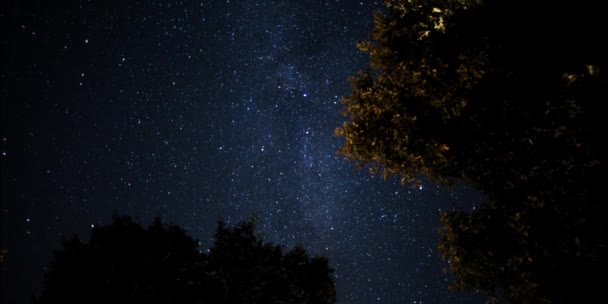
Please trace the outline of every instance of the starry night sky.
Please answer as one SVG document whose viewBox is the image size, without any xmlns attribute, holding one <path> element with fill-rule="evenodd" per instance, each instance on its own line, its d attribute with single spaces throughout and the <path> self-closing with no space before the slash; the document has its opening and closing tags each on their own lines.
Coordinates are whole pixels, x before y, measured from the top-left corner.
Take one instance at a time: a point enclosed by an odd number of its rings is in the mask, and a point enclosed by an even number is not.
<svg viewBox="0 0 608 304">
<path fill-rule="evenodd" d="M 355 41 L 367 38 L 372 26 L 372 12 L 382 7 L 379 2 L 334 0 L 246 1 L 67 1 L 55 2 L 9 0 L 2 4 L 2 18 L 1 123 L 1 158 L 0 247 L 9 250 L 0 272 L 0 303 L 25 303 L 40 289 L 44 270 L 61 240 L 76 233 L 86 239 L 91 225 L 110 223 L 112 214 L 127 214 L 148 225 L 155 216 L 183 227 L 207 249 L 211 243 L 218 218 L 233 224 L 257 214 L 259 233 L 270 241 L 289 246 L 301 244 L 313 254 L 328 256 L 335 273 L 339 303 L 483 303 L 480 295 L 450 293 L 436 247 L 439 209 L 474 205 L 482 199 L 476 192 L 462 185 L 450 191 L 429 183 L 415 190 L 355 169 L 336 154 L 341 142 L 332 132 L 342 121 L 340 97 L 349 94 L 347 78 L 367 66 L 367 55 L 356 50 Z"/>
</svg>

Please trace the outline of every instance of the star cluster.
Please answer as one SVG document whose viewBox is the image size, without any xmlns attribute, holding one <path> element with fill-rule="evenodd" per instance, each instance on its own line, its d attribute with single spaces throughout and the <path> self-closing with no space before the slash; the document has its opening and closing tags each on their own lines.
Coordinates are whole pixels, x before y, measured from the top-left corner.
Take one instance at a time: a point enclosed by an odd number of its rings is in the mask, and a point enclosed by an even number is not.
<svg viewBox="0 0 608 304">
<path fill-rule="evenodd" d="M 463 186 L 450 191 L 429 183 L 416 190 L 358 171 L 335 154 L 341 143 L 332 132 L 343 120 L 339 99 L 351 90 L 346 79 L 366 66 L 367 56 L 354 48 L 357 40 L 365 39 L 372 26 L 372 12 L 382 5 L 372 1 L 85 1 L 56 4 L 8 4 L 2 15 L 12 33 L 3 39 L 2 100 L 2 198 L 0 214 L 0 247 L 9 250 L 1 270 L 1 302 L 25 302 L 40 286 L 43 272 L 60 240 L 75 233 L 86 237 L 91 226 L 109 222 L 113 213 L 128 214 L 147 224 L 156 216 L 183 227 L 206 248 L 211 244 L 216 221 L 221 218 L 232 224 L 256 215 L 259 232 L 269 240 L 288 246 L 301 244 L 314 254 L 327 256 L 334 270 L 339 303 L 482 303 L 479 296 L 447 292 L 449 278 L 441 271 L 444 266 L 436 250 L 439 209 L 478 202 L 479 195 Z"/>
</svg>

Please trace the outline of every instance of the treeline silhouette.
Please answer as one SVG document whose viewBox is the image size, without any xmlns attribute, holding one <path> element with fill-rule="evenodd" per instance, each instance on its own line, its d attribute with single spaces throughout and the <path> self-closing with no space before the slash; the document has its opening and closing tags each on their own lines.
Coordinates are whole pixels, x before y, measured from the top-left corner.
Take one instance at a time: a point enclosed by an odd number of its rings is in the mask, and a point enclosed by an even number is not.
<svg viewBox="0 0 608 304">
<path fill-rule="evenodd" d="M 112 224 L 92 228 L 89 242 L 82 242 L 77 236 L 64 242 L 62 249 L 56 251 L 45 280 L 42 295 L 34 301 L 41 304 L 54 303 L 263 303 L 335 303 L 335 293 L 332 270 L 328 265 L 328 260 L 322 257 L 310 257 L 301 246 L 286 251 L 280 246 L 265 242 L 254 234 L 255 225 L 253 219 L 230 228 L 220 221 L 215 236 L 215 242 L 208 252 L 201 252 L 198 243 L 177 226 L 163 224 L 158 218 L 147 229 L 128 217 L 114 217 Z"/>
</svg>

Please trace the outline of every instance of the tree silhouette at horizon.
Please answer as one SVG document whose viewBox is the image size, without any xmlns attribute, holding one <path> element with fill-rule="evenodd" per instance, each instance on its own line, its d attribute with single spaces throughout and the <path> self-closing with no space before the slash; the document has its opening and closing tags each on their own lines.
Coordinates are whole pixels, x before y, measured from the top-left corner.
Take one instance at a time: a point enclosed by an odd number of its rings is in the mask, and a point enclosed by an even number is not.
<svg viewBox="0 0 608 304">
<path fill-rule="evenodd" d="M 63 242 L 63 249 L 55 251 L 54 257 L 46 277 L 43 291 L 36 303 L 270 303 L 335 303 L 335 291 L 331 270 L 325 257 L 310 257 L 301 246 L 285 252 L 283 247 L 265 242 L 255 235 L 255 224 L 253 220 L 243 222 L 232 228 L 227 228 L 223 222 L 218 223 L 215 241 L 208 254 L 200 251 L 198 242 L 188 236 L 184 230 L 174 225 L 165 225 L 157 218 L 149 227 L 145 228 L 128 217 L 115 217 L 110 225 L 92 227 L 89 242 L 83 242 L 76 236 Z"/>
</svg>

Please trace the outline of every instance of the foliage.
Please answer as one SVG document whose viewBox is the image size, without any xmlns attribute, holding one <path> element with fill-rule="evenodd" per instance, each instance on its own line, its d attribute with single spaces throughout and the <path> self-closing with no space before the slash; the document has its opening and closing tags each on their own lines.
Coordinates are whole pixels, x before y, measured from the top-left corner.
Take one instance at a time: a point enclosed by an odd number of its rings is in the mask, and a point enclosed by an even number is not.
<svg viewBox="0 0 608 304">
<path fill-rule="evenodd" d="M 234 228 L 225 228 L 224 223 L 220 222 L 216 234 L 216 240 L 209 254 L 209 264 L 208 268 L 222 284 L 220 303 L 335 303 L 335 291 L 327 259 L 320 257 L 310 258 L 302 247 L 297 246 L 287 253 L 283 253 L 282 247 L 262 242 L 254 234 L 254 222 L 246 222 Z"/>
<path fill-rule="evenodd" d="M 587 147 L 601 144 L 589 131 L 591 126 L 582 122 L 594 115 L 598 101 L 607 94 L 601 89 L 606 79 L 600 77 L 599 66 L 592 63 L 596 56 L 584 54 L 570 45 L 577 41 L 566 41 L 556 24 L 564 21 L 556 17 L 546 20 L 532 14 L 515 14 L 515 1 L 502 6 L 500 1 L 489 2 L 495 5 L 479 6 L 476 2 L 437 0 L 432 1 L 413 0 L 409 1 L 386 1 L 387 12 L 376 14 L 370 41 L 359 42 L 359 48 L 370 54 L 370 69 L 351 79 L 354 91 L 343 100 L 349 120 L 335 132 L 346 139 L 340 153 L 362 166 L 371 165 L 373 171 L 384 171 L 384 175 L 401 174 L 404 182 L 415 182 L 420 174 L 448 184 L 456 180 L 466 180 L 486 192 L 507 191 L 531 177 L 555 167 L 593 166 L 596 160 Z M 520 23 L 506 22 L 504 15 L 517 16 Z M 542 29 L 536 29 L 542 21 Z M 529 4 L 526 9 L 534 10 Z"/>
<path fill-rule="evenodd" d="M 439 246 L 443 259 L 449 261 L 449 269 L 457 276 L 452 288 L 463 290 L 480 289 L 488 291 L 491 299 L 497 300 L 499 294 L 515 303 L 597 303 L 603 298 L 601 277 L 608 268 L 606 258 L 608 245 L 605 236 L 608 231 L 605 222 L 606 205 L 597 200 L 600 194 L 602 179 L 588 180 L 587 192 L 566 195 L 558 198 L 549 195 L 524 197 L 520 204 L 507 204 L 497 199 L 469 213 L 458 211 L 441 213 L 441 238 Z"/>
<path fill-rule="evenodd" d="M 602 10 L 586 2 L 569 1 L 557 3 L 489 0 L 483 1 L 451 0 L 386 0 L 385 10 L 376 14 L 370 41 L 359 42 L 358 48 L 370 54 L 370 68 L 350 79 L 354 90 L 343 101 L 348 119 L 335 133 L 346 140 L 339 153 L 360 167 L 368 166 L 372 172 L 402 176 L 402 182 L 416 185 L 421 174 L 446 185 L 464 180 L 489 196 L 490 203 L 470 212 L 455 211 L 442 214 L 442 238 L 439 246 L 456 278 L 453 287 L 466 290 L 481 289 L 488 291 L 492 300 L 504 297 L 515 303 L 596 303 L 600 299 L 598 282 L 592 279 L 606 271 L 606 243 L 602 236 L 608 232 L 602 216 L 607 208 L 596 198 L 601 196 L 601 181 L 605 180 L 605 150 L 602 136 L 597 136 L 604 128 L 607 77 L 602 72 L 606 49 L 600 36 Z"/>
<path fill-rule="evenodd" d="M 310 258 L 300 246 L 284 253 L 282 247 L 263 242 L 254 233 L 255 224 L 251 221 L 242 223 L 234 228 L 227 228 L 221 221 L 218 226 L 215 243 L 208 254 L 199 252 L 198 243 L 177 226 L 163 225 L 158 219 L 146 229 L 127 217 L 117 217 L 111 225 L 93 227 L 89 243 L 82 242 L 76 237 L 65 242 L 62 249 L 55 252 L 55 256 L 45 280 L 45 287 L 39 303 L 205 303 L 335 303 L 335 291 L 327 259 L 318 257 Z"/>
</svg>

